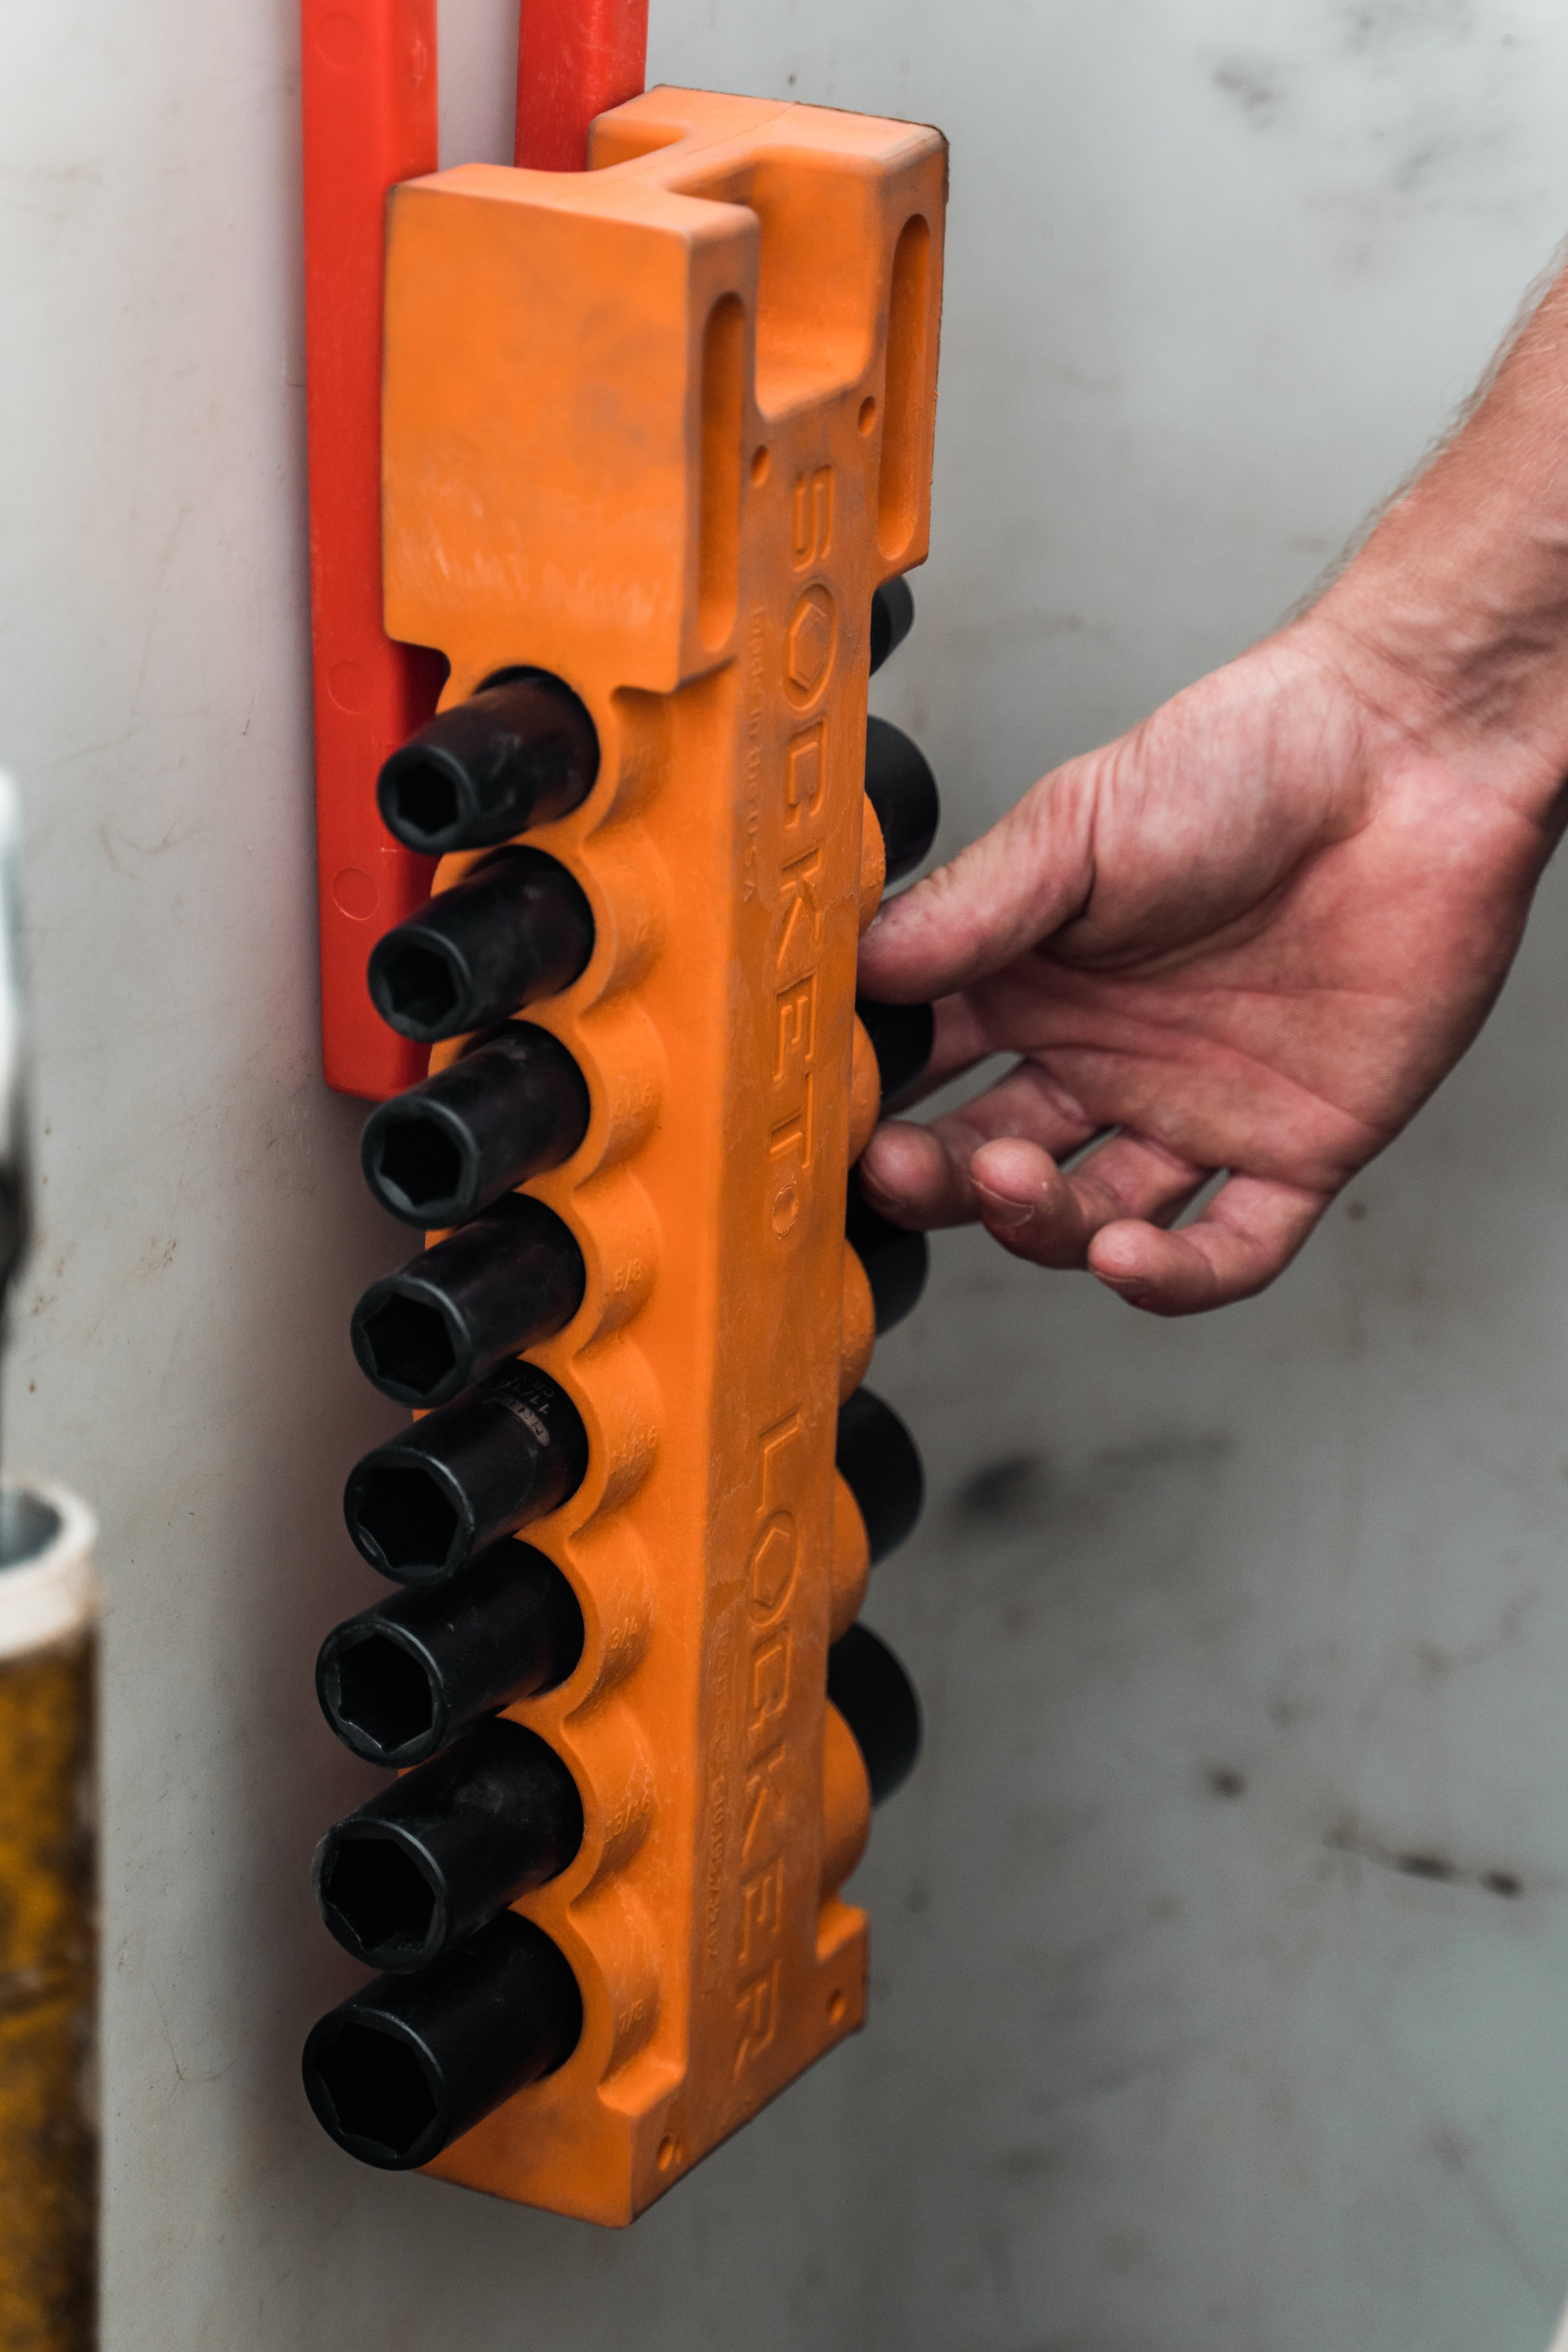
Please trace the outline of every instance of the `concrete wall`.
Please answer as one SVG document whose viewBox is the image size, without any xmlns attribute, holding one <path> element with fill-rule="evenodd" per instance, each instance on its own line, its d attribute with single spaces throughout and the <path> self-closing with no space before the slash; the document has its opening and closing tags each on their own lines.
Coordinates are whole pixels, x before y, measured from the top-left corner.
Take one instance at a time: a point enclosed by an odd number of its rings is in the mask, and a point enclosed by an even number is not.
<svg viewBox="0 0 1568 2352">
<path fill-rule="evenodd" d="M 360 1191 L 353 1109 L 317 1078 L 303 534 L 295 44 L 289 0 L 12 0 L 1 33 L 0 746 L 27 795 L 46 1211 L 6 1380 L 7 1444 L 99 1502 L 107 1580 L 107 2344 L 110 2352 L 198 2347 L 735 2352 L 1539 2352 L 1568 2275 L 1568 1086 L 1561 1045 L 1568 959 L 1558 877 L 1493 1025 L 1468 1065 L 1267 1299 L 1204 1324 L 1151 1325 L 1077 1278 L 1032 1276 L 971 1235 L 942 1239 L 932 1297 L 877 1365 L 926 1446 L 932 1496 L 921 1537 L 879 1574 L 870 1612 L 916 1673 L 930 1724 L 920 1776 L 880 1820 L 858 1885 L 876 1919 L 872 2025 L 624 2238 L 353 2167 L 310 2122 L 296 2079 L 303 2027 L 353 1977 L 313 1917 L 306 1863 L 319 1828 L 370 1786 L 316 1719 L 309 1663 L 322 1631 L 367 1593 L 336 1516 L 344 1465 L 396 1416 L 367 1396 L 343 1338 L 352 1297 L 404 1244 Z M 878 688 L 937 760 L 956 844 L 1060 755 L 1092 743 L 1268 627 L 1442 424 L 1568 223 L 1568 18 L 1541 0 L 653 0 L 653 74 L 938 120 L 952 136 L 952 206 L 936 529 L 916 639 Z M 504 140 L 506 0 L 447 0 L 448 160 Z"/>
</svg>

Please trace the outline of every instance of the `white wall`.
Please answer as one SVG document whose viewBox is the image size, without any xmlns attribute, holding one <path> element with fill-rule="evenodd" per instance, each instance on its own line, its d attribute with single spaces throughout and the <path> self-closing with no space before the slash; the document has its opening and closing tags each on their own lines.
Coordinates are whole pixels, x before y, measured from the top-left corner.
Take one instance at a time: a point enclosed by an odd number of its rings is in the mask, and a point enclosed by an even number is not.
<svg viewBox="0 0 1568 2352">
<path fill-rule="evenodd" d="M 1200 1325 L 1146 1323 L 1077 1278 L 1032 1277 L 971 1236 L 942 1240 L 934 1295 L 877 1367 L 925 1443 L 933 1494 L 921 1538 L 879 1573 L 870 1613 L 917 1674 L 931 1735 L 919 1778 L 879 1821 L 858 1887 L 876 1920 L 871 2027 L 622 2238 L 352 2166 L 307 2117 L 296 2077 L 304 2025 L 354 1977 L 313 1918 L 307 1861 L 319 1828 L 371 1785 L 316 1719 L 309 1666 L 321 1632 L 371 1593 L 337 1519 L 344 1466 L 394 1416 L 358 1381 L 343 1332 L 355 1291 L 405 1246 L 360 1192 L 353 1109 L 316 1076 L 301 446 L 295 51 L 290 0 L 12 0 L 0 30 L 0 748 L 26 793 L 47 1192 L 5 1399 L 13 1450 L 98 1501 L 107 1575 L 107 2346 L 115 2352 L 194 2347 L 735 2352 L 1540 2352 L 1568 2274 L 1568 1112 L 1561 877 L 1482 1046 L 1268 1299 Z M 653 74 L 938 120 L 952 136 L 953 187 L 936 528 L 917 635 L 879 695 L 938 760 L 956 843 L 1060 755 L 1093 742 L 1268 626 L 1443 422 L 1568 223 L 1568 17 L 1541 0 L 654 0 Z M 504 137 L 504 0 L 445 0 L 452 153 Z"/>
</svg>

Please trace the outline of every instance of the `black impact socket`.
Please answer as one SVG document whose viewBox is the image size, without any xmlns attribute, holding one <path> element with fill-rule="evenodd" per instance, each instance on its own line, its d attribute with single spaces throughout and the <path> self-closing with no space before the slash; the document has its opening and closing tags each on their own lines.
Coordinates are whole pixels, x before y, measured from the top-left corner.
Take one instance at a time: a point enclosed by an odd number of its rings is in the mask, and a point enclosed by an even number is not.
<svg viewBox="0 0 1568 2352">
<path fill-rule="evenodd" d="M 316 2022 L 304 2045 L 302 2070 L 306 2095 L 316 2118 L 339 2147 L 363 2162 L 386 2170 L 422 2167 L 517 2091 L 554 2071 L 572 2055 L 582 2032 L 582 2000 L 570 1964 L 544 1931 L 511 1912 L 504 1912 L 465 1946 L 423 1975 L 378 1977 Z"/>
<path fill-rule="evenodd" d="M 914 601 L 907 579 L 900 575 L 879 585 L 872 593 L 870 617 L 870 670 L 873 675 L 910 633 L 915 615 Z"/>
<path fill-rule="evenodd" d="M 580 699 L 563 681 L 543 671 L 519 667 L 498 674 L 471 697 L 439 714 L 392 755 L 381 769 L 376 795 L 383 820 L 398 841 L 419 854 L 435 856 L 498 845 L 538 824 L 565 815 L 584 800 L 599 772 L 599 742 L 591 717 Z"/>
<path fill-rule="evenodd" d="M 828 1650 L 827 1696 L 849 1727 L 866 1765 L 873 1804 L 879 1804 L 907 1780 L 918 1758 L 921 1741 L 921 1716 L 917 1694 L 905 1670 L 889 1648 L 867 1627 L 857 1622 Z"/>
<path fill-rule="evenodd" d="M 934 1041 L 934 1012 L 931 1004 L 889 1004 L 858 997 L 855 1010 L 871 1041 L 878 1065 L 883 1107 L 890 1104 L 915 1084 L 929 1065 Z"/>
<path fill-rule="evenodd" d="M 482 1040 L 441 1071 L 377 1107 L 367 1120 L 362 1141 L 362 1165 L 367 1184 L 381 1206 L 403 1222 L 426 1229 L 461 1225 L 529 1178 L 563 1163 L 581 1144 L 590 1116 L 589 1090 L 575 1060 L 557 1039 L 531 1023 L 513 1022 Z"/>
<path fill-rule="evenodd" d="M 886 860 L 886 882 L 889 886 L 912 872 L 931 850 L 940 822 L 940 799 L 934 775 L 917 745 L 896 726 L 878 717 L 868 717 L 867 723 L 865 790 L 876 814 L 883 839 Z"/>
<path fill-rule="evenodd" d="M 586 1277 L 581 1250 L 564 1222 L 542 1202 L 515 1192 L 392 1275 L 372 1283 L 353 1311 L 350 1338 L 360 1367 L 382 1393 L 424 1410 L 448 1402 L 502 1360 L 563 1328 L 581 1305 Z"/>
<path fill-rule="evenodd" d="M 352 1538 L 372 1565 L 395 1580 L 414 1584 L 437 1582 L 461 1571 L 485 1549 L 565 1503 L 580 1486 L 587 1466 L 588 1445 L 581 1417 L 563 1388 L 526 1360 L 508 1363 L 459 1399 L 425 1415 L 403 1436 L 371 1451 L 351 1471 L 344 1495 L 344 1516 Z"/>
<path fill-rule="evenodd" d="M 555 1877 L 571 1863 L 582 1843 L 583 1818 L 580 1798 L 568 1766 L 540 1736 L 503 1716 L 489 1719 L 330 1828 L 316 1849 L 311 1879 L 323 1922 L 340 1944 L 363 1964 L 403 1974 L 428 1968 L 468 1938 L 514 1899 Z"/>
<path fill-rule="evenodd" d="M 863 1386 L 854 1391 L 838 1410 L 835 1465 L 850 1488 L 865 1526 L 872 1565 L 881 1560 L 908 1538 L 919 1520 L 924 1499 L 923 1466 L 912 1436 L 892 1407 Z"/>
<path fill-rule="evenodd" d="M 900 1227 L 870 1207 L 853 1171 L 848 1185 L 846 1227 L 847 1238 L 866 1272 L 872 1297 L 877 1337 L 885 1335 L 913 1310 L 924 1290 L 929 1273 L 930 1251 L 926 1234 Z"/>
<path fill-rule="evenodd" d="M 483 1718 L 517 1701 L 556 1687 L 573 1673 L 582 1655 L 584 1630 L 581 1608 L 570 1583 L 558 1567 L 531 1546 L 509 1538 L 485 1553 L 468 1570 L 436 1586 L 405 1590 L 340 1624 L 327 1636 L 317 1659 L 316 1688 L 324 1716 L 340 1740 L 366 1760 L 400 1770 L 426 1761 Z"/>
<path fill-rule="evenodd" d="M 436 895 L 419 913 L 383 935 L 371 952 L 366 972 L 370 992 L 380 1016 L 401 1035 L 430 1045 L 487 1026 L 569 986 L 590 961 L 595 933 L 591 907 L 579 884 L 560 862 L 531 847 L 498 850 L 461 882 Z"/>
</svg>

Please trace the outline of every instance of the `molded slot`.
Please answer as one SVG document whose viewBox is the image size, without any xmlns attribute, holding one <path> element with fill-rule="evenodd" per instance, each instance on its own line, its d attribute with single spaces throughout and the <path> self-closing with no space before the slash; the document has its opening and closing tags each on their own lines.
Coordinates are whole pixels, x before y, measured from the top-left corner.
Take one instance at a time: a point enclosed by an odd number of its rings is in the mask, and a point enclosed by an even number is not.
<svg viewBox="0 0 1568 2352">
<path fill-rule="evenodd" d="M 740 503 L 742 473 L 745 365 L 745 313 L 738 296 L 722 296 L 710 313 L 704 332 L 701 383 L 701 464 L 698 628 L 703 646 L 714 650 L 725 643 L 732 628 L 738 595 Z"/>
<path fill-rule="evenodd" d="M 878 535 L 881 554 L 891 560 L 900 555 L 913 537 L 921 509 L 920 465 L 926 440 L 921 398 L 926 374 L 930 231 L 926 219 L 918 214 L 906 222 L 894 253 L 889 313 L 884 419 L 879 490 Z"/>
</svg>

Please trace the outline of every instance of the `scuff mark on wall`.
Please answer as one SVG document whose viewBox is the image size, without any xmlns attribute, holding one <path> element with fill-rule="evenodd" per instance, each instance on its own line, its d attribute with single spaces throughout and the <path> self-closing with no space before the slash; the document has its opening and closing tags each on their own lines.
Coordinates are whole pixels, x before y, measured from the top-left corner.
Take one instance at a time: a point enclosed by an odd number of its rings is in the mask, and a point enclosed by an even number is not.
<svg viewBox="0 0 1568 2352">
<path fill-rule="evenodd" d="M 1353 1856 L 1381 1869 L 1429 1883 L 1476 1889 L 1509 1901 L 1558 1889 L 1557 1881 L 1536 1878 L 1528 1885 L 1515 1867 L 1464 1860 L 1430 1845 L 1405 1845 L 1376 1835 L 1351 1816 L 1345 1816 L 1326 1833 L 1322 1843 L 1331 1852 Z"/>
</svg>

